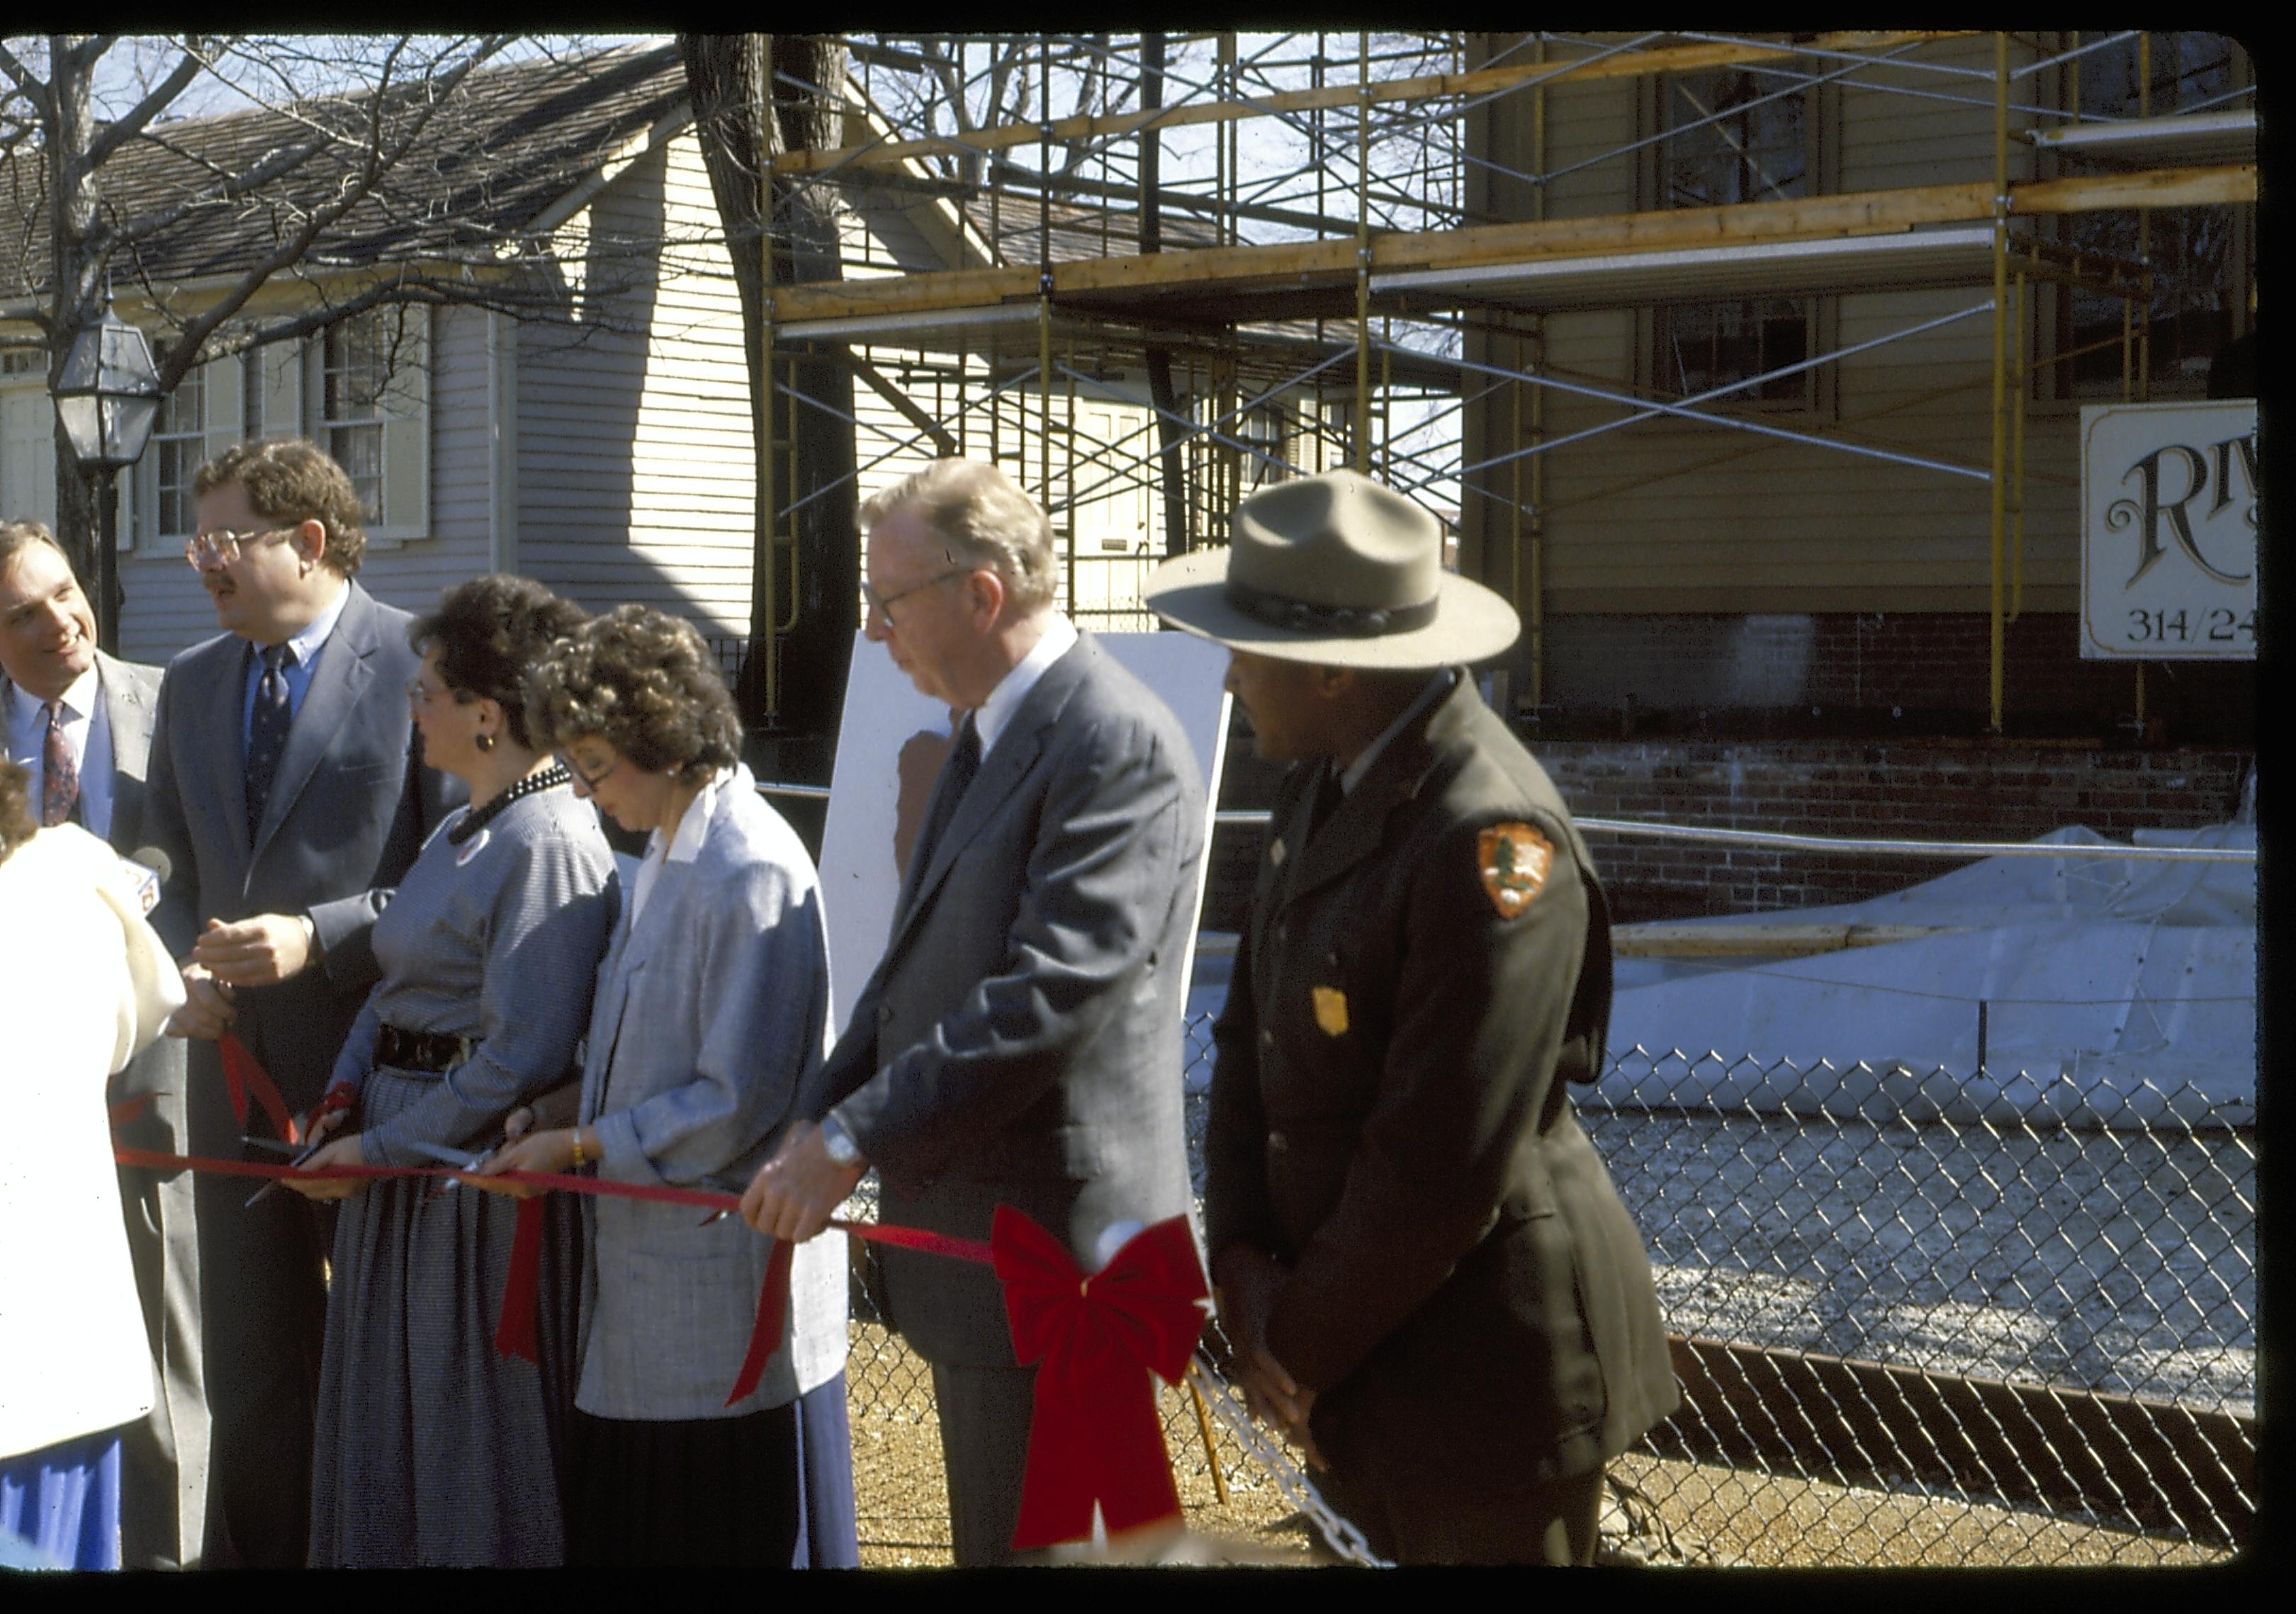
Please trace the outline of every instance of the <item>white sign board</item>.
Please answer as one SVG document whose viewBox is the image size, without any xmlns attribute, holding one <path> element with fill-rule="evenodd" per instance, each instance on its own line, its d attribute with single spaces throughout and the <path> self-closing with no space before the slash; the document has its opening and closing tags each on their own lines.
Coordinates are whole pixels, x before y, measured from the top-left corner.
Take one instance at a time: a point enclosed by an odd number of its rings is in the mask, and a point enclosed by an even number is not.
<svg viewBox="0 0 2296 1614">
<path fill-rule="evenodd" d="M 2257 404 L 2251 400 L 2082 407 L 2082 655 L 2085 659 L 2253 660 L 2256 654 L 2258 487 Z"/>
<path fill-rule="evenodd" d="M 857 636 L 849 675 L 819 864 L 829 936 L 835 1029 L 841 1036 L 849 1009 L 885 949 L 905 864 L 955 729 L 949 708 L 918 692 L 882 647 Z M 1101 645 L 1159 695 L 1175 713 L 1193 750 L 1205 785 L 1206 856 L 1200 859 L 1193 905 L 1200 912 L 1227 725 L 1226 652 L 1215 644 L 1180 632 L 1095 635 Z"/>
</svg>

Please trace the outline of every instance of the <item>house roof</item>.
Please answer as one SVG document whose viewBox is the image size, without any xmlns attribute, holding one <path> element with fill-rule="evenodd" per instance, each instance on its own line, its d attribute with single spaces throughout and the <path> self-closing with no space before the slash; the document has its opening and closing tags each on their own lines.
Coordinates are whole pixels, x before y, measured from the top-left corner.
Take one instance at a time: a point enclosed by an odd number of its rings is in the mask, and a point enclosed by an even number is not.
<svg viewBox="0 0 2296 1614">
<path fill-rule="evenodd" d="M 537 59 L 474 70 L 458 85 L 384 181 L 321 233 L 303 261 L 323 266 L 373 265 L 406 257 L 489 254 L 493 242 L 531 228 L 556 200 L 685 102 L 688 86 L 675 45 L 635 45 L 577 60 Z M 181 215 L 135 245 L 115 266 L 115 275 L 167 284 L 248 269 L 305 227 L 309 216 L 355 177 L 370 145 L 363 129 L 378 118 L 374 92 L 307 102 L 291 111 L 259 109 L 155 124 L 113 155 L 100 172 L 105 213 L 122 223 L 176 211 Z M 37 152 L 20 152 L 0 167 L 0 298 L 19 298 L 45 289 L 50 270 L 45 174 Z M 232 198 L 225 180 L 310 139 L 322 127 L 340 137 L 276 180 Z M 379 118 L 386 141 L 422 112 L 429 86 L 416 81 L 385 94 Z"/>
</svg>

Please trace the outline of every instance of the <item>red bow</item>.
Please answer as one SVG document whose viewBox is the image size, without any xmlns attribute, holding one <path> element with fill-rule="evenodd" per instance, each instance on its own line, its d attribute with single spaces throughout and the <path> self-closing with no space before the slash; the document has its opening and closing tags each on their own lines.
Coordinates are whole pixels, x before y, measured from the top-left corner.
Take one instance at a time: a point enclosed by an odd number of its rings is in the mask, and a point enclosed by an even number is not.
<svg viewBox="0 0 2296 1614">
<path fill-rule="evenodd" d="M 1111 1535 L 1180 1515 L 1150 1373 L 1177 1386 L 1186 1369 L 1206 1319 L 1209 1288 L 1186 1222 L 1175 1217 L 1135 1235 L 1100 1272 L 1086 1277 L 1063 1245 L 1027 1216 L 1000 1204 L 992 1226 L 993 1265 L 1003 1288 L 1016 1356 L 1022 1364 L 1039 1362 L 1021 1501 L 1013 1548 L 1024 1551 L 1089 1536 L 1095 1501 Z"/>
</svg>

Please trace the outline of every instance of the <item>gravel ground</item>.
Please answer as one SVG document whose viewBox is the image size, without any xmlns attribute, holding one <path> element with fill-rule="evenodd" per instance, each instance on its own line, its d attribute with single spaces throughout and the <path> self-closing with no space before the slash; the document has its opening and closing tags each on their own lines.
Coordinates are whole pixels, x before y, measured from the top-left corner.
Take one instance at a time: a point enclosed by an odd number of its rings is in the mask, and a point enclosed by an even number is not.
<svg viewBox="0 0 2296 1614">
<path fill-rule="evenodd" d="M 1611 1466 L 1614 1496 L 1603 1520 L 1606 1561 L 1665 1565 L 1874 1566 L 2152 1565 L 2223 1561 L 2231 1554 L 2038 1513 L 1628 1454 Z M 939 1433 L 922 1364 L 876 1324 L 855 1323 L 849 1379 L 861 1559 L 864 1568 L 930 1568 L 951 1563 Z M 1185 1393 L 1166 1390 L 1163 1409 L 1181 1499 L 1198 1559 L 1310 1565 L 1332 1560 L 1277 1485 L 1214 1425 L 1228 1480 L 1228 1501 L 1218 1501 Z"/>
<path fill-rule="evenodd" d="M 2161 1398 L 2246 1415 L 2255 1400 L 2255 1139 L 2253 1132 L 2109 1132 L 1586 1108 L 1582 1117 L 1651 1246 L 1668 1327 L 1684 1332 L 1958 1373 Z M 1617 1502 L 1605 1521 L 1606 1552 L 1628 1561 L 1771 1565 L 2149 1564 L 2218 1561 L 2228 1554 L 2120 1528 L 1915 1492 L 1867 1489 L 1630 1454 L 1613 1468 Z M 878 1568 L 949 1562 L 946 1502 L 928 1377 L 897 1340 L 867 1321 L 855 1323 L 849 1377 L 864 1564 Z M 1277 1486 L 1222 1434 L 1229 1499 L 1217 1501 L 1192 1408 L 1182 1392 L 1166 1392 L 1165 1423 L 1190 1528 L 1243 1556 L 1286 1555 L 1304 1563 L 1321 1544 Z M 1200 1143 L 1207 1098 L 1188 1096 L 1191 1140 Z M 865 1219 L 875 1208 L 866 1190 L 849 1209 Z"/>
</svg>

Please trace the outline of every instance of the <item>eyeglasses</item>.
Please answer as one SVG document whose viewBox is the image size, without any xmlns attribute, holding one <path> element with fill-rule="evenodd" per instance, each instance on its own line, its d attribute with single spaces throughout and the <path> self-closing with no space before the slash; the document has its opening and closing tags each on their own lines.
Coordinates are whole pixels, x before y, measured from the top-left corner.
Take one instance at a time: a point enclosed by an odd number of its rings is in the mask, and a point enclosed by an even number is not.
<svg viewBox="0 0 2296 1614">
<path fill-rule="evenodd" d="M 932 578 L 889 595 L 881 595 L 865 579 L 861 585 L 861 591 L 868 608 L 874 610 L 890 624 L 893 621 L 891 608 L 897 603 L 923 591 L 981 569 L 974 566 L 958 565 Z"/>
<path fill-rule="evenodd" d="M 461 692 L 428 684 L 419 674 L 405 685 L 409 702 L 414 705 L 426 706 L 444 696 L 452 695 L 459 702 L 466 701 L 470 698 Z"/>
<path fill-rule="evenodd" d="M 555 753 L 557 762 L 586 791 L 593 791 L 618 770 L 625 759 L 618 753 L 607 766 L 594 773 L 586 772 L 569 753 L 562 750 Z"/>
<path fill-rule="evenodd" d="M 239 531 L 223 529 L 197 535 L 186 540 L 184 553 L 187 562 L 197 570 L 210 565 L 228 565 L 237 559 L 243 545 L 250 545 L 261 540 L 291 531 L 293 528 L 282 527 L 266 529 Z"/>
</svg>

